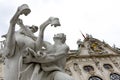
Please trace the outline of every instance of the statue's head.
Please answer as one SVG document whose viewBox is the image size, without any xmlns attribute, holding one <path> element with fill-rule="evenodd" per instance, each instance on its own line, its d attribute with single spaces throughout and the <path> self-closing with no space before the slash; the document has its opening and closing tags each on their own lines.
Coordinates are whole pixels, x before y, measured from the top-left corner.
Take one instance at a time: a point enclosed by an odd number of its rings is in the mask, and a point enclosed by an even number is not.
<svg viewBox="0 0 120 80">
<path fill-rule="evenodd" d="M 38 27 L 34 25 L 26 27 L 32 32 L 34 33 L 38 31 Z"/>
<path fill-rule="evenodd" d="M 53 40 L 54 38 L 54 41 L 59 39 L 60 41 L 61 39 L 62 43 L 65 43 L 66 39 L 66 35 L 63 33 L 59 33 L 55 35 L 54 34 Z"/>
<path fill-rule="evenodd" d="M 34 25 L 32 25 L 32 26 L 28 28 L 32 29 L 33 34 L 34 33 L 38 31 L 38 27 Z"/>
<path fill-rule="evenodd" d="M 26 25 L 25 26 L 30 32 L 34 33 L 38 31 L 38 27 L 34 25 L 30 26 Z M 20 28 L 19 32 L 23 34 L 26 34 L 26 31 L 22 28 Z"/>
</svg>

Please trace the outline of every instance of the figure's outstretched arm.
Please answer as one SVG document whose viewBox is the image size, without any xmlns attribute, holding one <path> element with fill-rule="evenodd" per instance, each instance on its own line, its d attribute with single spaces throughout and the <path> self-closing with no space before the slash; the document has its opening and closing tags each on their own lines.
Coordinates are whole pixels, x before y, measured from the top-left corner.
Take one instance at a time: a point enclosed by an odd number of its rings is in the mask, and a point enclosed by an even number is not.
<svg viewBox="0 0 120 80">
<path fill-rule="evenodd" d="M 28 63 L 32 62 L 39 63 L 45 63 L 57 61 L 57 60 L 62 59 L 65 57 L 67 57 L 67 54 L 69 50 L 69 47 L 67 46 L 63 47 L 62 47 L 58 49 L 54 52 L 54 50 L 51 54 L 51 52 L 48 54 L 43 51 L 44 52 L 38 51 L 37 53 L 33 50 L 29 48 L 28 51 L 28 52 L 34 56 L 35 57 L 27 56 L 24 58 L 24 63 Z"/>
<path fill-rule="evenodd" d="M 47 20 L 42 24 L 40 25 L 39 29 L 39 33 L 38 37 L 36 41 L 37 51 L 40 50 L 41 50 L 43 43 L 44 35 L 44 31 L 46 27 L 50 24 L 49 20 Z"/>
<path fill-rule="evenodd" d="M 67 55 L 67 54 L 69 50 L 69 47 L 65 47 L 60 49 L 54 53 L 46 54 L 44 53 L 43 57 L 41 56 L 38 58 L 37 59 L 33 58 L 32 61 L 32 62 L 43 63 L 53 62 L 57 60 L 61 59 L 68 56 Z"/>
<path fill-rule="evenodd" d="M 17 20 L 21 14 L 25 14 L 26 15 L 30 13 L 30 10 L 26 4 L 24 4 L 19 7 L 18 8 L 15 14 L 10 21 L 10 25 L 9 28 L 6 39 L 6 45 L 5 50 L 6 48 L 6 54 L 4 55 L 8 56 L 9 54 L 9 56 L 13 55 L 13 53 L 15 45 L 15 27 Z"/>
<path fill-rule="evenodd" d="M 36 45 L 38 49 L 36 50 L 41 50 L 43 44 L 44 32 L 45 28 L 50 24 L 52 24 L 50 25 L 55 27 L 60 26 L 60 23 L 58 18 L 54 17 L 50 17 L 50 18 L 46 20 L 43 24 L 41 24 L 39 28 L 40 30 L 36 43 Z"/>
<path fill-rule="evenodd" d="M 54 53 L 46 54 L 46 56 L 39 58 L 38 57 L 38 62 L 41 63 L 45 63 L 57 61 L 57 60 L 62 59 L 65 57 L 67 57 L 67 54 L 69 50 L 69 47 L 66 47 L 59 49 Z"/>
</svg>

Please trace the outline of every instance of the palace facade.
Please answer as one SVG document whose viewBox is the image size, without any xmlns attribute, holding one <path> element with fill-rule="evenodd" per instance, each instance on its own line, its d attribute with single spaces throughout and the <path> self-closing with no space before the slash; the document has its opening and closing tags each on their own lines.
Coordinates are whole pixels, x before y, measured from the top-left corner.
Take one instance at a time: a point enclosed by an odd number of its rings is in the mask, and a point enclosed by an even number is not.
<svg viewBox="0 0 120 80">
<path fill-rule="evenodd" d="M 113 47 L 109 46 L 106 42 L 102 41 L 99 40 L 94 38 L 90 35 L 88 35 L 84 40 L 84 41 L 79 40 L 77 41 L 78 49 L 79 50 L 70 50 L 69 55 L 67 59 L 66 68 L 65 67 L 66 73 L 67 73 L 72 76 L 73 76 L 75 80 L 120 80 L 120 49 L 115 47 L 115 46 Z"/>
</svg>

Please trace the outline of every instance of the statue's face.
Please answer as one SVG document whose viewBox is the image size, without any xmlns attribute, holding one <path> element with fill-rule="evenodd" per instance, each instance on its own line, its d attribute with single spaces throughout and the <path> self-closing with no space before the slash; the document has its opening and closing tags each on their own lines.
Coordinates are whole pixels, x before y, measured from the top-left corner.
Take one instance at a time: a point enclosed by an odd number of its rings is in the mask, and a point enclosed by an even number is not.
<svg viewBox="0 0 120 80">
<path fill-rule="evenodd" d="M 66 35 L 62 34 L 64 33 L 61 33 L 54 35 L 54 39 L 59 40 L 63 43 L 65 43 L 66 39 Z"/>
<path fill-rule="evenodd" d="M 33 25 L 34 26 L 28 27 L 29 30 L 34 33 L 38 31 L 38 27 Z"/>
</svg>

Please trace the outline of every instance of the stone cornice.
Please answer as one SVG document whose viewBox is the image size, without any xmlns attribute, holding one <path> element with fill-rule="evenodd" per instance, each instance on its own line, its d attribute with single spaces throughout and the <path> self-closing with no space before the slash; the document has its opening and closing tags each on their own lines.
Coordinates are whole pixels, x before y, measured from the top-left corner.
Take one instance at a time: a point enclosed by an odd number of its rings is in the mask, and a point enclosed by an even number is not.
<svg viewBox="0 0 120 80">
<path fill-rule="evenodd" d="M 97 55 L 99 54 L 86 55 L 78 55 L 74 53 L 75 54 L 69 54 L 67 58 L 67 60 L 71 60 L 69 59 L 73 58 L 71 59 L 76 58 L 74 59 L 79 58 L 93 58 L 93 57 L 97 58 L 101 58 L 114 57 L 118 57 L 119 56 L 120 58 L 120 54 L 105 54 Z"/>
</svg>

